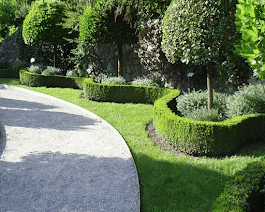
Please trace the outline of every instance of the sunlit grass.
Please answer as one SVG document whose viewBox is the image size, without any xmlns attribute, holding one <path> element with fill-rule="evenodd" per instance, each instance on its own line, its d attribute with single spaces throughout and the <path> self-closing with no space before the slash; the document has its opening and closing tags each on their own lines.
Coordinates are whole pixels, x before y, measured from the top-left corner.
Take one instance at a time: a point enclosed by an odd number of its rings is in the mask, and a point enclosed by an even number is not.
<svg viewBox="0 0 265 212">
<path fill-rule="evenodd" d="M 0 83 L 10 84 L 44 93 L 66 100 L 82 107 L 98 115 L 110 123 L 121 133 L 128 145 L 134 158 L 139 176 L 141 192 L 141 211 L 145 211 L 154 212 L 159 211 L 164 212 L 177 211 L 181 211 L 185 212 L 192 211 L 204 212 L 213 210 L 213 203 L 223 190 L 226 182 L 239 170 L 243 168 L 249 163 L 259 160 L 265 153 L 265 148 L 260 148 L 247 155 L 240 155 L 229 157 L 220 158 L 192 157 L 181 155 L 175 155 L 172 153 L 162 151 L 159 147 L 155 146 L 152 141 L 148 138 L 148 134 L 145 129 L 146 124 L 152 119 L 153 109 L 153 105 L 137 104 L 128 104 L 106 103 L 89 101 L 80 97 L 82 92 L 81 90 L 54 88 L 30 88 L 26 86 L 19 85 L 18 80 L 0 79 Z"/>
</svg>

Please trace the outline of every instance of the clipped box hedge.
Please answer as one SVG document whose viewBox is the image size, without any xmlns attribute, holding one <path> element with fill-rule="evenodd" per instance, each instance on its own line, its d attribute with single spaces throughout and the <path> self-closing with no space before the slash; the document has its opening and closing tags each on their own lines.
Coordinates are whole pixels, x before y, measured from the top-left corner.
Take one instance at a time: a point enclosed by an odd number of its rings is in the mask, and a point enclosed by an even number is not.
<svg viewBox="0 0 265 212">
<path fill-rule="evenodd" d="M 83 87 L 83 81 L 87 78 L 83 77 L 68 77 L 55 75 L 53 76 L 49 76 L 37 74 L 29 72 L 26 70 L 21 70 L 20 73 L 20 80 L 21 84 L 24 84 L 31 87 L 41 87 L 39 86 L 52 87 L 71 88 L 76 88 L 82 89 Z"/>
<path fill-rule="evenodd" d="M 264 182 L 265 168 L 265 164 L 264 159 L 263 161 L 255 162 L 250 164 L 244 169 L 238 172 L 226 185 L 224 190 L 221 194 L 217 199 L 214 205 L 214 212 L 234 212 L 257 211 L 264 211 Z"/>
<path fill-rule="evenodd" d="M 176 115 L 168 106 L 176 99 L 180 92 L 176 90 L 172 90 L 170 93 L 157 100 L 154 105 L 154 114 L 153 119 L 156 129 L 170 142 L 177 148 L 184 152 L 193 155 L 219 156 L 224 155 L 228 155 L 234 152 L 241 146 L 246 143 L 259 140 L 264 142 L 265 136 L 265 114 L 250 115 L 234 117 L 234 118 L 221 122 L 215 122 L 197 121 Z"/>
<path fill-rule="evenodd" d="M 0 78 L 13 78 L 18 79 L 19 77 L 19 70 L 11 69 L 12 68 L 8 69 L 0 69 Z"/>
<path fill-rule="evenodd" d="M 128 103 L 145 103 L 149 104 L 152 103 L 152 104 L 158 99 L 164 95 L 170 92 L 171 89 L 166 88 L 149 86 L 127 85 L 115 85 L 96 83 L 91 80 L 93 79 L 86 79 L 84 82 L 83 86 L 85 98 L 92 100 L 99 101 L 107 102 Z"/>
</svg>

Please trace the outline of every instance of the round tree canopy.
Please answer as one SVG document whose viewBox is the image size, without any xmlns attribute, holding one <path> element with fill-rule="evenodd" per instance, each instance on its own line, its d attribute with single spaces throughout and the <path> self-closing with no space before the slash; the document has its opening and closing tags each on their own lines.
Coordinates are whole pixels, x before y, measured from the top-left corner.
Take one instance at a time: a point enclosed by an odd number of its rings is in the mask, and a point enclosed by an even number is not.
<svg viewBox="0 0 265 212">
<path fill-rule="evenodd" d="M 214 62 L 221 55 L 233 54 L 235 41 L 240 38 L 237 32 L 236 34 L 235 19 L 235 13 L 237 0 L 231 0 L 227 1 L 221 0 L 173 0 L 167 10 L 164 17 L 163 30 L 162 49 L 170 62 L 174 63 L 180 60 L 186 63 L 191 62 L 197 64 L 201 64 L 210 61 Z"/>
<path fill-rule="evenodd" d="M 132 10 L 128 9 L 131 5 L 131 2 L 123 1 L 119 2 L 116 0 L 101 0 L 96 2 L 93 6 L 89 5 L 80 20 L 80 39 L 85 40 L 92 43 L 109 43 L 113 42 L 118 43 L 125 43 L 129 44 L 135 42 L 136 39 L 135 30 L 133 27 L 133 22 L 136 17 L 132 14 Z M 131 23 L 128 22 L 131 21 Z"/>
<path fill-rule="evenodd" d="M 64 43 L 64 39 L 63 38 L 67 36 L 67 29 L 64 29 L 63 25 L 65 21 L 66 17 L 65 12 L 66 14 L 66 5 L 59 1 L 47 0 L 43 1 L 43 0 L 38 1 L 34 2 L 29 13 L 26 17 L 23 23 L 23 29 L 22 33 L 24 40 L 26 44 L 41 45 L 44 43 L 49 43 L 53 45 Z"/>
</svg>

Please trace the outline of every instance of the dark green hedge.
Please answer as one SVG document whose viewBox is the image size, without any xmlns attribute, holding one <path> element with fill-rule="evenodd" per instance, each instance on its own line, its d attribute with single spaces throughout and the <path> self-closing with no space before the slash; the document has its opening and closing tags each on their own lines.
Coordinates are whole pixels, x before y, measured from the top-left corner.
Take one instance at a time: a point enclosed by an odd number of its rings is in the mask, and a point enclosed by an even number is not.
<svg viewBox="0 0 265 212">
<path fill-rule="evenodd" d="M 240 171 L 229 181 L 225 187 L 224 192 L 219 196 L 214 205 L 214 212 L 234 212 L 257 211 L 264 211 L 264 183 L 265 167 L 265 163 L 264 161 L 265 160 L 249 164 L 246 168 Z"/>
<path fill-rule="evenodd" d="M 83 77 L 75 77 L 55 76 L 48 76 L 37 74 L 31 73 L 25 70 L 21 70 L 20 73 L 20 80 L 21 84 L 24 84 L 33 87 L 38 87 L 42 86 L 51 87 L 72 88 L 78 88 L 82 89 L 83 87 L 83 81 L 87 78 Z"/>
<path fill-rule="evenodd" d="M 14 78 L 18 79 L 19 77 L 19 70 L 13 69 L 0 69 L 0 78 Z"/>
<path fill-rule="evenodd" d="M 95 83 L 90 79 L 86 79 L 83 84 L 84 88 L 84 94 L 86 98 L 97 101 L 124 103 L 154 103 L 157 99 L 170 92 L 171 89 L 159 87 L 147 86 L 122 85 L 111 85 L 107 84 Z"/>
<path fill-rule="evenodd" d="M 227 155 L 232 153 L 245 143 L 252 142 L 257 140 L 264 141 L 265 139 L 265 114 L 240 116 L 221 122 L 213 122 L 197 121 L 181 117 L 172 112 L 168 106 L 180 93 L 179 91 L 173 90 L 168 95 L 164 96 L 155 102 L 154 107 L 154 114 L 153 119 L 156 129 L 170 142 L 179 149 L 189 154 L 196 155 L 218 156 L 223 155 Z"/>
</svg>

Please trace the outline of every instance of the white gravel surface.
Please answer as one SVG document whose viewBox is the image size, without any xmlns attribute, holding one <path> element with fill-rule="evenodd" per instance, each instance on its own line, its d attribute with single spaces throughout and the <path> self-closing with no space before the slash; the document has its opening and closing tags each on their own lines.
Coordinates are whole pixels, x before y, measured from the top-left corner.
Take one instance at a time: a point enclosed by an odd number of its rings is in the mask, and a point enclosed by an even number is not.
<svg viewBox="0 0 265 212">
<path fill-rule="evenodd" d="M 129 212 L 140 211 L 140 195 L 138 177 L 135 165 L 129 149 L 123 138 L 113 127 L 96 115 L 82 108 L 54 97 L 20 88 L 0 84 L 0 123 L 3 135 L 0 144 L 0 212 L 6 212 L 61 211 L 66 212 L 97 211 Z"/>
</svg>

